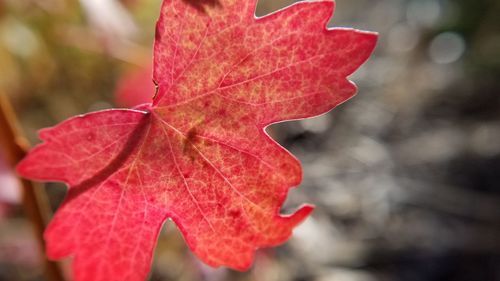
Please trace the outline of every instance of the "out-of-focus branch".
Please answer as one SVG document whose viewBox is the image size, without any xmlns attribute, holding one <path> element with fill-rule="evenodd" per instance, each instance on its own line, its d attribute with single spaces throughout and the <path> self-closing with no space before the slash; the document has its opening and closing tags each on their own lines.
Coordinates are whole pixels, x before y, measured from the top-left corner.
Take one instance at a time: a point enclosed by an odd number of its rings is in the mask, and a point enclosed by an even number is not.
<svg viewBox="0 0 500 281">
<path fill-rule="evenodd" d="M 17 124 L 17 119 L 8 99 L 5 94 L 0 93 L 0 148 L 4 153 L 9 165 L 13 168 L 26 154 L 28 143 L 21 133 Z M 41 251 L 43 253 L 45 249 L 45 242 L 43 238 L 43 233 L 50 217 L 50 211 L 45 192 L 42 188 L 36 188 L 32 182 L 25 179 L 19 179 L 23 190 L 23 207 L 26 214 L 32 222 L 35 235 Z M 45 254 L 41 254 L 44 260 L 45 272 L 47 280 L 54 281 L 64 281 L 65 279 L 60 266 L 57 262 L 51 261 L 47 259 Z"/>
</svg>

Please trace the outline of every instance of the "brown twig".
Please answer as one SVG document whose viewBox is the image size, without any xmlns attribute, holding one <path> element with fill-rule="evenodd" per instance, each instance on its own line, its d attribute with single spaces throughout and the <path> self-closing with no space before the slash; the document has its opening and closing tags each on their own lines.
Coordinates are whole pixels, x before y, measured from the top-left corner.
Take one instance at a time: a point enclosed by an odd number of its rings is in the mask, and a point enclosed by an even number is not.
<svg viewBox="0 0 500 281">
<path fill-rule="evenodd" d="M 23 207 L 27 215 L 32 222 L 35 235 L 44 259 L 45 273 L 47 280 L 54 281 L 64 281 L 65 279 L 59 263 L 47 259 L 44 253 L 45 247 L 45 242 L 43 237 L 43 233 L 51 214 L 46 195 L 43 189 L 35 187 L 33 183 L 25 179 L 19 179 L 23 190 Z M 28 143 L 21 133 L 17 124 L 17 118 L 5 94 L 0 93 L 0 147 L 6 157 L 9 165 L 13 168 L 26 154 Z"/>
</svg>

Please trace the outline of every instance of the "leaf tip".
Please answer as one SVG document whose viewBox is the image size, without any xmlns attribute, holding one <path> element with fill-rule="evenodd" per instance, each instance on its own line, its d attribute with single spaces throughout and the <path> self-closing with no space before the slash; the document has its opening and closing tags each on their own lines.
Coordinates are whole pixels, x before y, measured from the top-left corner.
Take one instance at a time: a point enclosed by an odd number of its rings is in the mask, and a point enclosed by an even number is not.
<svg viewBox="0 0 500 281">
<path fill-rule="evenodd" d="M 296 212 L 289 216 L 289 219 L 291 223 L 294 227 L 303 222 L 313 211 L 315 207 L 314 205 L 306 204 L 305 204 L 301 206 Z"/>
</svg>

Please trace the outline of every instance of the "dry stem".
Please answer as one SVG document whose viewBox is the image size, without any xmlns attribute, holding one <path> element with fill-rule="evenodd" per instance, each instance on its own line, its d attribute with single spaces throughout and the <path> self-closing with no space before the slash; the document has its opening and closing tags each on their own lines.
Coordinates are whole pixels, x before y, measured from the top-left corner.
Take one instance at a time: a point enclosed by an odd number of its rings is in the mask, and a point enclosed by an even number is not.
<svg viewBox="0 0 500 281">
<path fill-rule="evenodd" d="M 39 187 L 35 187 L 33 183 L 25 179 L 20 179 L 23 192 L 23 207 L 26 214 L 32 223 L 36 238 L 44 260 L 46 279 L 52 281 L 64 281 L 65 279 L 59 263 L 48 260 L 44 253 L 45 247 L 45 242 L 43 237 L 43 233 L 51 214 L 46 195 L 44 189 Z M 28 146 L 28 143 L 21 133 L 17 124 L 17 118 L 5 94 L 0 93 L 0 148 L 4 153 L 9 164 L 13 169 L 19 161 L 25 157 Z"/>
</svg>

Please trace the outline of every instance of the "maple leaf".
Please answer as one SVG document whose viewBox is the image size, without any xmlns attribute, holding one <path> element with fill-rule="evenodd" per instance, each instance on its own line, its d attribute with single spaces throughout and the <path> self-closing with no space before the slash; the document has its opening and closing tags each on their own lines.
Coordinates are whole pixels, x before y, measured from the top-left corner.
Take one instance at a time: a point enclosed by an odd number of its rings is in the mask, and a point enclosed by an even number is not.
<svg viewBox="0 0 500 281">
<path fill-rule="evenodd" d="M 262 18 L 255 18 L 256 1 L 218 0 L 164 0 L 155 39 L 153 80 L 157 82 L 157 92 L 151 104 L 141 106 L 133 110 L 110 110 L 81 115 L 39 133 L 43 143 L 33 149 L 18 167 L 18 172 L 28 178 L 46 181 L 62 181 L 69 185 L 68 194 L 45 233 L 49 258 L 57 259 L 72 255 L 75 280 L 142 280 L 147 276 L 159 230 L 166 219 L 171 218 L 178 226 L 191 250 L 207 264 L 245 270 L 250 267 L 256 249 L 281 244 L 291 235 L 292 229 L 313 210 L 307 204 L 291 215 L 281 215 L 280 210 L 289 189 L 301 183 L 301 168 L 299 162 L 265 133 L 265 126 L 280 121 L 310 117 L 325 113 L 354 95 L 356 88 L 347 78 L 369 57 L 376 43 L 376 34 L 349 29 L 327 29 L 326 25 L 333 13 L 333 1 L 316 1 L 300 2 Z"/>
</svg>

